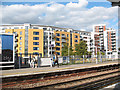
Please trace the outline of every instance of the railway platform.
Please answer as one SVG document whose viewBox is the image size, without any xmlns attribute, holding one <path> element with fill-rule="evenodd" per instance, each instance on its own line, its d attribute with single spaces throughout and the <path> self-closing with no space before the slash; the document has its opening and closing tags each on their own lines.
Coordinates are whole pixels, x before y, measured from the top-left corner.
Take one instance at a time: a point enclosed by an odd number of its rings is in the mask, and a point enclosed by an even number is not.
<svg viewBox="0 0 120 90">
<path fill-rule="evenodd" d="M 81 64 L 67 65 L 63 65 L 58 68 L 57 66 L 55 67 L 46 67 L 32 68 L 27 68 L 17 69 L 5 70 L 1 70 L 0 73 L 0 75 L 1 73 L 0 78 L 4 78 L 8 77 L 6 78 L 12 77 L 19 76 L 17 77 L 22 76 L 32 75 L 39 74 L 44 74 L 58 72 L 66 71 L 71 70 L 83 69 L 95 67 L 105 66 L 109 65 L 113 65 L 118 64 L 118 63 L 117 59 L 116 61 L 109 61 L 96 64 L 97 63 L 89 63 Z"/>
</svg>

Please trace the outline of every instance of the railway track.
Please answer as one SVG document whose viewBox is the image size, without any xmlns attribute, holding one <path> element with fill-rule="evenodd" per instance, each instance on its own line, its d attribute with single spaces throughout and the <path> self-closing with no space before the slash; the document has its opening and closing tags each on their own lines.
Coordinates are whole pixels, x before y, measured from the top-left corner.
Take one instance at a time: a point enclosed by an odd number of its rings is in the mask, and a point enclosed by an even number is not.
<svg viewBox="0 0 120 90">
<path fill-rule="evenodd" d="M 69 81 L 65 82 L 59 83 L 48 85 L 38 87 L 30 88 L 28 89 L 28 88 L 24 90 L 37 90 L 35 89 L 45 90 L 57 90 L 55 89 L 64 90 L 85 90 L 83 89 L 87 90 L 85 89 L 90 90 L 92 90 L 99 89 L 103 87 L 111 84 L 116 83 L 120 81 L 120 79 L 119 75 L 116 74 L 120 73 L 120 71 L 115 71 L 117 72 L 108 73 L 95 76 L 84 78 L 76 80 Z M 103 77 L 102 79 L 97 79 L 100 78 Z M 84 82 L 84 84 L 80 83 L 83 82 Z M 109 77 L 106 77 L 107 76 Z"/>
<path fill-rule="evenodd" d="M 7 89 L 8 90 L 8 88 L 15 89 L 17 88 L 17 90 L 19 89 L 34 90 L 38 89 L 42 90 L 47 89 L 51 90 L 56 89 L 72 89 L 70 90 L 81 88 L 86 88 L 96 84 L 93 83 L 101 82 L 108 78 L 117 77 L 115 78 L 119 77 L 117 75 L 120 73 L 119 70 L 119 66 L 120 68 L 119 64 L 117 65 L 113 65 L 101 67 L 85 69 L 81 70 L 77 70 L 62 72 L 56 73 L 45 75 L 41 77 L 38 77 L 42 75 L 39 75 L 34 78 L 34 74 L 33 76 L 28 76 L 28 78 L 21 77 L 11 78 L 10 79 L 8 78 L 4 78 L 3 80 L 2 87 L 3 85 L 3 90 Z M 72 78 L 81 77 L 80 79 L 68 79 L 71 78 L 72 76 Z M 100 78 L 101 77 L 105 77 L 100 80 L 101 79 L 97 79 L 95 78 Z M 81 81 L 87 81 L 85 82 L 80 84 L 79 82 L 83 82 Z M 89 82 L 90 80 L 94 80 L 92 79 L 96 79 L 96 80 Z M 99 73 L 98 75 L 94 75 L 92 74 L 96 74 Z M 80 87 L 82 86 L 87 86 L 85 87 Z M 88 76 L 89 77 L 84 77 L 84 76 Z M 117 79 L 119 82 L 119 78 Z M 78 83 L 79 84 L 76 84 L 74 83 Z M 104 76 L 109 76 L 107 77 Z M 66 80 L 67 79 L 69 80 Z M 7 81 L 8 80 L 8 83 Z M 18 81 L 15 81 L 16 80 Z M 65 80 L 67 81 L 64 81 Z"/>
</svg>

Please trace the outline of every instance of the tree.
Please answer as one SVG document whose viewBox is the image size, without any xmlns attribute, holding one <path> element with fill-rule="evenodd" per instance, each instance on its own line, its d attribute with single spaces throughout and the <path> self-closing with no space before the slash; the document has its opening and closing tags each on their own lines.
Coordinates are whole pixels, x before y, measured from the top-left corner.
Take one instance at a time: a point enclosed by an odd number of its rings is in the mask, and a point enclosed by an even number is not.
<svg viewBox="0 0 120 90">
<path fill-rule="evenodd" d="M 103 55 L 105 55 L 105 53 L 103 52 L 100 53 Z"/>
<path fill-rule="evenodd" d="M 73 55 L 73 51 L 72 47 L 67 45 L 68 44 L 64 44 L 63 48 L 62 49 L 62 56 L 64 56 Z M 68 48 L 69 50 L 69 55 L 68 52 Z"/>
<path fill-rule="evenodd" d="M 87 53 L 87 46 L 86 42 L 82 41 L 80 43 L 75 46 L 76 55 L 87 55 L 88 51 Z"/>
<path fill-rule="evenodd" d="M 93 52 L 87 52 L 88 57 L 91 57 L 92 53 Z"/>
</svg>

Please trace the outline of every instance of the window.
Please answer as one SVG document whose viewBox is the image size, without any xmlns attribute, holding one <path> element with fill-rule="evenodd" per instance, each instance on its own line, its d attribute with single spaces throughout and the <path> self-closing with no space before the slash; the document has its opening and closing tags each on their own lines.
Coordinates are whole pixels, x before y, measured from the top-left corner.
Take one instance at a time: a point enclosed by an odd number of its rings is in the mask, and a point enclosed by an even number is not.
<svg viewBox="0 0 120 90">
<path fill-rule="evenodd" d="M 69 37 L 68 33 L 67 36 L 68 37 Z"/>
<path fill-rule="evenodd" d="M 8 33 L 10 33 L 9 31 Z"/>
<path fill-rule="evenodd" d="M 39 42 L 33 42 L 33 45 L 39 45 Z"/>
<path fill-rule="evenodd" d="M 39 52 L 33 52 L 33 55 L 39 55 Z"/>
<path fill-rule="evenodd" d="M 62 34 L 62 36 L 65 36 L 65 34 Z"/>
<path fill-rule="evenodd" d="M 22 45 L 22 42 L 20 42 L 20 45 Z"/>
<path fill-rule="evenodd" d="M 56 46 L 60 46 L 60 43 L 56 43 Z"/>
<path fill-rule="evenodd" d="M 60 38 L 56 38 L 56 41 L 60 41 Z"/>
<path fill-rule="evenodd" d="M 75 40 L 75 42 L 78 42 L 78 40 Z"/>
<path fill-rule="evenodd" d="M 20 35 L 22 35 L 22 31 L 21 30 Z"/>
<path fill-rule="evenodd" d="M 60 52 L 56 52 L 57 55 L 60 55 Z"/>
<path fill-rule="evenodd" d="M 33 37 L 33 40 L 39 40 L 39 37 Z"/>
<path fill-rule="evenodd" d="M 56 36 L 60 36 L 60 34 L 58 33 L 56 33 Z"/>
<path fill-rule="evenodd" d="M 43 28 L 43 30 L 47 30 L 47 28 Z"/>
<path fill-rule="evenodd" d="M 22 40 L 22 37 L 20 37 L 20 40 Z"/>
<path fill-rule="evenodd" d="M 39 50 L 39 47 L 33 47 L 33 50 Z"/>
<path fill-rule="evenodd" d="M 39 35 L 39 32 L 33 32 L 33 35 Z"/>
<path fill-rule="evenodd" d="M 19 50 L 22 50 L 22 47 L 20 47 Z"/>
<path fill-rule="evenodd" d="M 14 29 L 19 29 L 19 27 L 14 27 Z"/>
<path fill-rule="evenodd" d="M 75 34 L 75 38 L 78 38 L 77 34 L 76 36 Z"/>
<path fill-rule="evenodd" d="M 57 47 L 56 50 L 60 50 L 61 49 Z"/>
<path fill-rule="evenodd" d="M 33 29 L 40 29 L 37 27 L 33 27 Z"/>
</svg>

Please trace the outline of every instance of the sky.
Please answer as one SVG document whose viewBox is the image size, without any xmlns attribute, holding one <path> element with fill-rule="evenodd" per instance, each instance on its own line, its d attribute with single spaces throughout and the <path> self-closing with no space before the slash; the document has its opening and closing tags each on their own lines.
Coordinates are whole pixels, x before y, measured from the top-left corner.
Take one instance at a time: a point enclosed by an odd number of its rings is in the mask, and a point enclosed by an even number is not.
<svg viewBox="0 0 120 90">
<path fill-rule="evenodd" d="M 117 23 L 117 14 L 118 10 L 116 9 L 119 7 L 111 7 L 111 3 L 106 1 L 107 2 L 89 2 L 86 0 L 80 0 L 77 2 L 37 2 L 40 0 L 36 0 L 36 2 L 25 2 L 28 0 L 23 0 L 23 2 L 13 2 L 10 0 L 6 0 L 2 2 L 2 24 L 19 24 L 28 23 L 46 25 L 50 25 L 55 26 L 68 28 L 72 28 L 77 30 L 84 29 L 90 31 L 92 30 L 92 26 L 95 24 L 107 24 L 107 27 L 112 27 L 116 29 Z M 74 1 L 76 0 L 72 0 Z"/>
<path fill-rule="evenodd" d="M 106 0 L 66 0 L 44 0 L 44 2 L 40 0 L 0 0 L 1 1 L 2 1 L 1 5 L 2 9 L 2 13 L 0 13 L 0 20 L 2 20 L 2 24 L 20 24 L 27 23 L 44 25 L 48 25 L 61 27 L 68 28 L 72 28 L 76 30 L 81 30 L 92 31 L 93 25 L 98 24 L 106 24 L 107 28 L 112 28 L 117 30 L 118 28 L 118 8 L 117 6 L 113 7 L 112 8 L 111 3 Z M 94 2 L 95 1 L 97 2 Z"/>
</svg>

